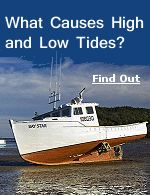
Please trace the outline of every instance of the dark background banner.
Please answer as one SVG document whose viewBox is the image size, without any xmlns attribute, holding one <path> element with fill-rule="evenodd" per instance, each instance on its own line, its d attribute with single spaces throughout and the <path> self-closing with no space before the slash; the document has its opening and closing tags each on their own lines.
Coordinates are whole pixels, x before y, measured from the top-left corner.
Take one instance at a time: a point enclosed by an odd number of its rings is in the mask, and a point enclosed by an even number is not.
<svg viewBox="0 0 150 195">
<path fill-rule="evenodd" d="M 60 0 L 52 1 L 30 0 L 22 1 L 18 0 L 12 1 L 6 0 L 1 2 L 1 40 L 0 55 L 3 57 L 10 57 L 14 56 L 16 57 L 25 56 L 26 60 L 31 60 L 38 64 L 42 63 L 46 63 L 50 61 L 50 56 L 54 55 L 56 51 L 66 57 L 70 57 L 75 63 L 94 62 L 99 62 L 109 63 L 117 65 L 122 65 L 126 64 L 130 65 L 149 64 L 149 49 L 150 41 L 149 36 L 150 28 L 149 21 L 150 15 L 149 11 L 150 3 L 148 0 L 142 1 L 116 1 L 109 1 L 111 0 L 103 1 L 78 1 L 58 1 Z M 23 41 L 29 39 L 31 36 L 31 48 L 19 47 L 15 48 L 15 40 L 21 40 Z M 5 18 L 6 16 L 10 22 L 11 17 L 14 17 L 15 21 L 20 17 L 17 27 L 14 29 L 13 23 L 9 29 Z M 59 48 L 57 40 L 66 42 L 68 39 L 68 44 L 66 48 Z M 76 19 L 79 23 L 83 20 L 84 25 L 80 25 L 76 28 L 71 28 L 71 20 L 73 21 L 73 25 L 76 26 Z M 13 48 L 6 48 L 6 40 L 13 40 Z M 63 20 L 68 20 L 70 26 L 62 28 L 61 25 Z M 120 28 L 117 22 L 112 29 L 112 18 L 113 16 L 115 21 L 121 21 Z M 52 18 L 57 16 L 53 23 L 55 27 L 61 26 L 58 28 L 53 28 L 50 22 Z M 96 45 L 96 41 L 93 41 L 93 46 L 97 48 L 91 48 L 91 41 L 97 39 L 98 41 L 98 49 Z M 82 48 L 80 48 L 78 37 L 84 37 L 82 40 Z M 28 26 L 25 21 L 21 29 L 21 18 L 28 21 Z M 42 37 L 42 45 L 48 48 L 40 48 L 40 37 Z M 34 27 L 32 19 L 37 21 L 37 28 L 33 28 Z M 109 43 L 110 39 L 116 45 L 111 47 Z M 99 24 L 97 28 L 97 22 L 99 19 L 104 27 Z M 51 42 L 51 49 L 48 45 L 49 40 L 56 40 Z M 99 42 L 102 40 L 104 40 L 102 45 Z M 136 21 L 141 20 L 143 24 Z M 41 21 L 41 26 L 39 23 L 39 18 Z M 30 28 L 31 22 L 32 24 L 32 28 Z M 123 48 L 120 48 L 120 43 Z M 89 42 L 89 49 L 88 46 L 88 40 Z"/>
</svg>

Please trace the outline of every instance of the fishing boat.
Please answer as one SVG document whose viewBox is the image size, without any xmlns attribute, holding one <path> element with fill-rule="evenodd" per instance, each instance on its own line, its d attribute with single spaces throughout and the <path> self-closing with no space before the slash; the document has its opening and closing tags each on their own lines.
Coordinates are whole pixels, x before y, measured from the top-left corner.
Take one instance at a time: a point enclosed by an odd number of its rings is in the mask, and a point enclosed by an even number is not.
<svg viewBox="0 0 150 195">
<path fill-rule="evenodd" d="M 82 103 L 83 97 L 84 88 L 79 94 L 79 96 L 72 99 L 70 103 L 65 104 L 53 109 L 52 111 L 33 117 L 32 121 L 16 121 L 10 120 L 10 124 L 12 128 L 21 157 L 27 161 L 38 164 L 47 165 L 58 165 L 63 164 L 78 163 L 95 162 L 102 161 L 117 160 L 122 159 L 122 153 L 121 144 L 134 140 L 142 138 L 147 134 L 146 122 L 125 125 L 109 126 L 101 126 L 98 121 L 96 110 L 96 106 L 98 106 L 98 103 Z M 54 99 L 53 103 L 56 103 L 58 94 L 54 91 L 53 94 Z"/>
</svg>

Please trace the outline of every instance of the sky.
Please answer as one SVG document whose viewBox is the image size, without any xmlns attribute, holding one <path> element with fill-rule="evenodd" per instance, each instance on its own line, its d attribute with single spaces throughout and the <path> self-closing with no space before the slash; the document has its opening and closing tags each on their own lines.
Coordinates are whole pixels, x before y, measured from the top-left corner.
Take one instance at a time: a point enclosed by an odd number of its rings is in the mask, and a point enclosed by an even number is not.
<svg viewBox="0 0 150 195">
<path fill-rule="evenodd" d="M 149 1 L 99 1 L 57 1 L 44 1 L 36 0 L 17 1 L 1 0 L 1 11 L 0 52 L 0 107 L 1 111 L 0 118 L 0 137 L 14 137 L 8 123 L 8 119 L 21 120 L 30 120 L 34 115 L 35 110 L 39 114 L 47 112 L 53 108 L 48 103 L 50 78 L 51 70 L 50 71 L 52 56 L 54 60 L 54 70 L 56 67 L 56 53 L 57 51 L 58 68 L 60 57 L 62 62 L 61 66 L 62 70 L 61 75 L 61 100 L 59 104 L 69 103 L 72 98 L 76 97 L 81 90 L 86 87 L 83 97 L 83 102 L 97 102 L 100 106 L 104 107 L 129 106 L 146 108 L 150 109 L 150 66 L 149 47 L 150 43 L 149 34 L 150 30 L 149 19 Z M 104 77 L 112 77 L 114 73 L 117 81 L 121 75 L 125 75 L 131 78 L 137 75 L 140 77 L 140 85 L 93 85 L 93 75 L 100 75 Z M 112 18 L 117 21 L 121 21 L 121 27 L 116 23 L 112 28 Z M 22 47 L 18 44 L 15 49 L 15 40 L 21 40 L 23 45 Z M 59 44 L 63 39 L 66 45 L 59 49 Z M 10 20 L 18 21 L 16 28 L 12 22 L 10 28 Z M 77 28 L 70 27 L 73 22 L 73 26 L 77 25 Z M 55 77 L 51 80 L 55 82 Z M 80 41 L 82 37 L 82 46 Z M 25 21 L 21 24 L 21 20 Z"/>
</svg>

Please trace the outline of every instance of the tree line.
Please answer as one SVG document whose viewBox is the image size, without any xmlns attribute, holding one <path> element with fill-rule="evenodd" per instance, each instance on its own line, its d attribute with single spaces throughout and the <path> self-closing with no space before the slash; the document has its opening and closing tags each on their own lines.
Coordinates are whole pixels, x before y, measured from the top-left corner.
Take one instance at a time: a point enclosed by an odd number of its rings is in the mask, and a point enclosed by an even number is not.
<svg viewBox="0 0 150 195">
<path fill-rule="evenodd" d="M 116 107 L 112 108 L 102 107 L 96 107 L 97 114 L 99 122 L 100 125 L 105 126 L 122 125 L 124 125 L 134 123 L 143 122 L 147 121 L 148 122 L 147 126 L 148 128 L 148 132 L 147 137 L 149 137 L 150 139 L 150 109 L 140 108 L 134 108 L 129 106 L 125 106 L 123 107 Z"/>
</svg>

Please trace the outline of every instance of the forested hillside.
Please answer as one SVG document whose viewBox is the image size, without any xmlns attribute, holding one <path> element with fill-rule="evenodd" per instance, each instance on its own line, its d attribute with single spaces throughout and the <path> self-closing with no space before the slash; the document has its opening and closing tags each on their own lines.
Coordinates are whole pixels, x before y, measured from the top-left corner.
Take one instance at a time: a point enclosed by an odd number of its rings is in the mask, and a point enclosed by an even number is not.
<svg viewBox="0 0 150 195">
<path fill-rule="evenodd" d="M 96 108 L 99 122 L 100 125 L 111 125 L 109 126 L 116 125 L 122 125 L 134 123 L 141 122 L 145 122 L 146 120 L 149 124 L 148 125 L 148 135 L 146 136 L 150 137 L 150 109 L 140 108 L 135 108 L 127 106 L 123 107 L 116 107 L 112 108 L 102 107 L 98 107 Z"/>
</svg>

